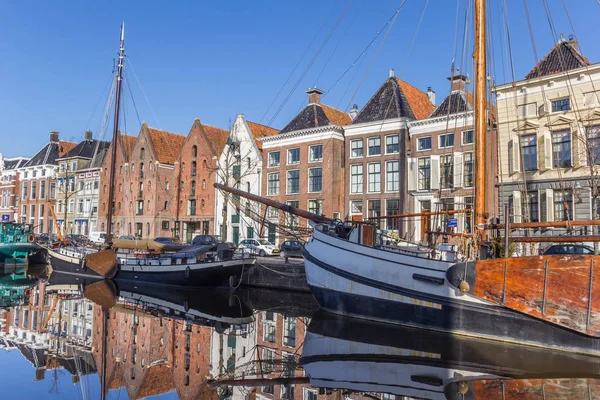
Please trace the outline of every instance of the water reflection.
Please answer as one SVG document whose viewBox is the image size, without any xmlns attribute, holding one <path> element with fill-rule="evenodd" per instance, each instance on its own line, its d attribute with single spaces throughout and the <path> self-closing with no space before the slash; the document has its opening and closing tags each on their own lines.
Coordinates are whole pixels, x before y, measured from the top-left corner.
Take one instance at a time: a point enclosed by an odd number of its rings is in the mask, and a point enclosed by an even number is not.
<svg viewBox="0 0 600 400">
<path fill-rule="evenodd" d="M 187 399 L 393 399 L 418 398 L 441 399 L 600 399 L 600 364 L 596 358 L 417 330 L 337 317 L 319 312 L 310 294 L 241 287 L 235 291 L 211 289 L 173 289 L 120 281 L 96 283 L 69 275 L 53 274 L 47 280 L 41 268 L 26 271 L 9 271 L 0 277 L 3 306 L 0 316 L 0 364 L 5 372 L 7 354 L 18 354 L 32 366 L 26 370 L 0 374 L 0 383 L 21 378 L 24 373 L 27 381 L 46 385 L 42 397 L 64 397 L 65 393 L 58 390 L 60 379 L 64 388 L 73 387 L 72 396 L 81 398 L 136 399 L 152 396 Z M 11 397 L 34 392 L 35 386 L 23 385 Z"/>
</svg>

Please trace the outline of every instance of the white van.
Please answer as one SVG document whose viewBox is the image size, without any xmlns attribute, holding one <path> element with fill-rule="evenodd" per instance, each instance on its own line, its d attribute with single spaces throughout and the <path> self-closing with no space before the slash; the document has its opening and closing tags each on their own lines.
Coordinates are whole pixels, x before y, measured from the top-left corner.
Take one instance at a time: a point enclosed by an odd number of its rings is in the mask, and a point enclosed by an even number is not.
<svg viewBox="0 0 600 400">
<path fill-rule="evenodd" d="M 99 244 L 103 244 L 105 243 L 106 233 L 104 232 L 90 232 L 90 233 L 89 237 L 91 242 Z"/>
</svg>

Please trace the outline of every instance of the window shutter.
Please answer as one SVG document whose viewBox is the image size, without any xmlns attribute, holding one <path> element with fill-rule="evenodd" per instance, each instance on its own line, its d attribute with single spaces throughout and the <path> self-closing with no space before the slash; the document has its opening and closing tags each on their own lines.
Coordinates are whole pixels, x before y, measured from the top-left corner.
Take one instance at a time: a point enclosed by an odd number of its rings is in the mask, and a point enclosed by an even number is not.
<svg viewBox="0 0 600 400">
<path fill-rule="evenodd" d="M 456 232 L 459 233 L 465 232 L 464 231 L 465 217 L 465 213 L 457 213 L 459 214 L 454 214 L 454 218 L 457 218 L 457 225 Z M 459 196 L 456 196 L 454 201 L 455 203 L 454 209 L 457 210 L 463 210 L 465 209 L 464 198 Z"/>
<path fill-rule="evenodd" d="M 553 164 L 552 161 L 553 156 L 552 147 L 552 140 L 550 132 L 545 132 L 543 136 L 544 144 L 544 165 L 546 169 L 552 169 Z"/>
<path fill-rule="evenodd" d="M 519 172 L 520 168 L 520 158 L 519 145 L 519 141 L 517 137 L 516 137 L 509 141 L 508 145 L 510 161 L 509 169 L 509 173 L 514 173 Z"/>
<path fill-rule="evenodd" d="M 538 108 L 537 107 L 537 103 L 530 103 L 526 105 L 527 109 L 526 110 L 526 116 L 529 117 L 533 117 L 537 116 L 537 112 Z"/>
<path fill-rule="evenodd" d="M 409 191 L 413 191 L 417 190 L 418 186 L 418 168 L 417 159 L 415 158 L 409 158 L 407 159 L 408 165 L 408 189 Z"/>
<path fill-rule="evenodd" d="M 521 192 L 519 191 L 513 191 L 513 222 L 518 223 L 522 222 L 522 201 Z"/>
<path fill-rule="evenodd" d="M 550 222 L 554 221 L 554 210 L 553 193 L 553 189 L 546 189 L 545 191 L 546 203 L 546 222 Z"/>
<path fill-rule="evenodd" d="M 431 170 L 431 190 L 435 190 L 439 189 L 440 183 L 440 156 L 431 156 L 431 160 L 430 164 Z"/>
<path fill-rule="evenodd" d="M 453 157 L 453 161 L 454 165 L 453 167 L 454 177 L 454 186 L 455 188 L 459 188 L 463 186 L 463 153 L 454 153 Z"/>
</svg>

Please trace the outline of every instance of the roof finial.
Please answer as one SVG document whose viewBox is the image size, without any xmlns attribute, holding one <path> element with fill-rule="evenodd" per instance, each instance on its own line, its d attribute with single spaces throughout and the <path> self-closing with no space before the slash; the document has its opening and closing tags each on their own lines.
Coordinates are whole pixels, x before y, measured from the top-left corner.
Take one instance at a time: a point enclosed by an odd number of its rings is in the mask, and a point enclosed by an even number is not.
<svg viewBox="0 0 600 400">
<path fill-rule="evenodd" d="M 558 43 L 562 43 L 566 42 L 566 40 L 564 36 L 564 33 L 562 33 L 560 34 L 560 38 L 558 42 Z"/>
</svg>

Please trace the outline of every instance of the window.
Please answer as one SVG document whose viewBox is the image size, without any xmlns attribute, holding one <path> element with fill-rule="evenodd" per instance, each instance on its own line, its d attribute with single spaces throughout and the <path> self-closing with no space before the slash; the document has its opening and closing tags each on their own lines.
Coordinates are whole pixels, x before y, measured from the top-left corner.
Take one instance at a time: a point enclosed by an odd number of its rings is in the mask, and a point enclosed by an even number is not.
<svg viewBox="0 0 600 400">
<path fill-rule="evenodd" d="M 587 137 L 589 149 L 588 157 L 590 157 L 589 164 L 600 165 L 600 125 L 596 125 L 587 128 Z"/>
<path fill-rule="evenodd" d="M 287 171 L 287 194 L 295 194 L 299 193 L 300 189 L 299 190 L 300 176 L 300 171 L 298 170 L 295 170 L 291 171 Z"/>
<path fill-rule="evenodd" d="M 555 100 L 551 102 L 551 108 L 552 112 L 568 111 L 571 109 L 570 104 L 570 99 L 568 98 L 562 98 L 564 99 Z"/>
<path fill-rule="evenodd" d="M 308 211 L 314 214 L 320 215 L 322 214 L 322 210 L 323 200 L 309 200 L 308 203 Z"/>
<path fill-rule="evenodd" d="M 295 230 L 298 226 L 298 217 L 295 215 L 287 213 L 285 213 L 285 222 L 287 227 L 291 230 Z M 299 208 L 299 201 L 287 201 L 286 204 L 290 206 L 295 208 Z"/>
<path fill-rule="evenodd" d="M 287 162 L 289 165 L 294 164 L 298 164 L 300 161 L 300 150 L 299 148 L 295 148 L 293 149 L 289 149 L 287 155 Z"/>
<path fill-rule="evenodd" d="M 453 155 L 451 154 L 449 155 L 444 155 L 440 157 L 441 175 L 441 188 L 453 188 L 453 179 L 454 175 L 453 166 Z"/>
<path fill-rule="evenodd" d="M 521 137 L 520 140 L 521 149 L 523 161 L 523 167 L 524 171 L 528 171 L 537 170 L 537 135 L 527 135 Z"/>
<path fill-rule="evenodd" d="M 143 160 L 145 156 L 145 150 L 146 149 L 142 148 L 140 150 L 140 159 Z"/>
<path fill-rule="evenodd" d="M 524 217 L 522 222 L 539 222 L 539 200 L 537 191 L 530 191 L 522 197 L 522 212 Z"/>
<path fill-rule="evenodd" d="M 399 199 L 386 199 L 386 216 L 396 215 L 400 214 L 399 205 Z M 399 230 L 399 218 L 387 218 L 386 221 L 386 230 Z"/>
<path fill-rule="evenodd" d="M 197 165 L 196 161 L 193 161 L 191 165 L 191 176 L 196 176 L 197 172 Z"/>
<path fill-rule="evenodd" d="M 362 139 L 358 140 L 353 140 L 349 143 L 351 143 L 351 153 L 350 157 L 352 158 L 357 157 L 362 157 L 363 155 L 363 143 Z"/>
<path fill-rule="evenodd" d="M 350 202 L 350 213 L 353 214 L 361 214 L 362 216 L 363 210 L 363 202 L 359 200 L 354 200 Z"/>
<path fill-rule="evenodd" d="M 454 133 L 445 133 L 447 134 L 443 134 L 439 135 L 439 148 L 442 148 L 453 147 L 454 143 Z"/>
<path fill-rule="evenodd" d="M 380 163 L 369 163 L 368 166 L 368 192 L 381 192 L 381 184 Z"/>
<path fill-rule="evenodd" d="M 280 166 L 280 152 L 278 151 L 274 152 L 270 152 L 268 155 L 268 167 L 276 167 Z"/>
<path fill-rule="evenodd" d="M 23 182 L 22 189 L 22 199 L 27 199 L 27 190 L 28 184 L 27 182 Z"/>
<path fill-rule="evenodd" d="M 32 181 L 31 184 L 31 193 L 30 198 L 31 200 L 35 200 L 37 195 L 36 191 L 37 189 L 37 183 L 36 181 Z"/>
<path fill-rule="evenodd" d="M 296 347 L 296 318 L 292 317 L 284 316 L 283 327 L 283 345 L 289 347 Z"/>
<path fill-rule="evenodd" d="M 571 161 L 571 132 L 567 129 L 568 130 L 554 131 L 552 133 L 553 155 L 553 168 L 567 168 L 572 166 Z"/>
<path fill-rule="evenodd" d="M 472 130 L 462 131 L 462 144 L 464 145 L 473 144 L 474 142 L 474 131 Z"/>
<path fill-rule="evenodd" d="M 418 190 L 430 190 L 431 186 L 431 172 L 430 157 L 424 158 L 418 158 Z"/>
<path fill-rule="evenodd" d="M 449 211 L 454 210 L 454 198 L 442 198 L 440 203 L 441 207 L 441 211 Z M 452 216 L 447 214 L 443 214 L 445 215 L 442 215 L 442 228 L 445 232 L 449 231 L 448 226 L 448 219 L 451 218 L 455 218 Z"/>
<path fill-rule="evenodd" d="M 368 139 L 368 154 L 369 156 L 380 155 L 381 153 L 381 141 L 380 137 L 374 137 Z"/>
<path fill-rule="evenodd" d="M 304 388 L 303 400 L 318 400 L 318 392 L 314 390 L 310 390 L 306 388 Z"/>
<path fill-rule="evenodd" d="M 554 190 L 554 217 L 555 221 L 560 221 L 573 220 L 572 210 L 573 204 L 573 199 L 572 190 L 568 189 L 563 190 Z"/>
<path fill-rule="evenodd" d="M 518 116 L 521 118 L 533 117 L 537 116 L 537 110 L 538 112 L 537 103 L 533 102 L 533 103 L 524 104 L 518 106 Z"/>
<path fill-rule="evenodd" d="M 40 184 L 40 194 L 39 198 L 41 199 L 45 199 L 46 193 L 46 183 L 45 181 L 41 181 Z"/>
<path fill-rule="evenodd" d="M 75 202 L 74 199 L 70 199 L 72 200 L 69 200 L 69 204 L 68 211 L 69 213 L 73 213 L 74 211 L 74 206 Z"/>
<path fill-rule="evenodd" d="M 309 169 L 309 192 L 321 192 L 322 190 L 322 168 L 313 168 Z"/>
<path fill-rule="evenodd" d="M 280 177 L 279 171 L 275 173 L 269 173 L 268 176 L 268 195 L 279 195 L 280 181 L 279 177 Z"/>
<path fill-rule="evenodd" d="M 351 193 L 363 193 L 363 164 L 352 164 L 351 167 Z"/>
<path fill-rule="evenodd" d="M 50 183 L 49 194 L 49 198 L 51 199 L 55 199 L 56 195 L 56 186 L 54 182 Z"/>
<path fill-rule="evenodd" d="M 473 214 L 472 212 L 470 213 L 466 213 L 464 218 L 465 224 L 464 229 L 466 233 L 472 233 L 472 220 Z M 471 196 L 469 196 L 464 198 L 465 203 L 464 208 L 467 209 L 471 209 L 472 211 L 474 204 L 474 198 Z"/>
<path fill-rule="evenodd" d="M 192 147 L 192 157 L 195 158 L 197 157 L 197 147 L 198 146 L 194 145 Z"/>
<path fill-rule="evenodd" d="M 394 135 L 386 136 L 386 154 L 390 154 L 399 153 L 399 135 L 398 134 Z"/>
<path fill-rule="evenodd" d="M 191 196 L 195 196 L 196 192 L 196 181 L 191 181 L 190 190 L 190 194 Z"/>
<path fill-rule="evenodd" d="M 315 146 L 310 146 L 309 151 L 309 161 L 311 162 L 322 161 L 323 155 L 323 145 L 313 145 Z"/>
<path fill-rule="evenodd" d="M 274 385 L 269 385 L 267 386 L 263 386 L 262 388 L 262 392 L 266 394 L 270 394 L 273 395 L 274 393 Z"/>
<path fill-rule="evenodd" d="M 418 138 L 417 143 L 417 149 L 418 151 L 431 150 L 432 148 L 432 140 L 430 136 L 428 137 L 424 137 Z"/>
<path fill-rule="evenodd" d="M 379 200 L 369 200 L 368 203 L 368 218 L 379 217 L 381 216 L 381 201 Z M 377 224 L 378 228 L 380 223 L 379 220 L 375 220 L 376 226 Z"/>
<path fill-rule="evenodd" d="M 204 178 L 202 181 L 202 189 L 206 189 L 206 181 Z"/>
<path fill-rule="evenodd" d="M 474 179 L 473 158 L 473 153 L 469 152 L 463 154 L 464 160 L 463 158 L 464 170 L 464 187 L 472 187 L 474 183 Z"/>
<path fill-rule="evenodd" d="M 388 161 L 386 164 L 386 191 L 390 192 L 393 191 L 399 191 L 399 181 L 400 177 L 399 166 L 399 161 Z"/>
<path fill-rule="evenodd" d="M 272 311 L 267 311 L 263 313 L 263 341 L 271 343 L 275 343 L 276 339 L 275 338 L 276 323 L 275 319 L 275 315 Z"/>
<path fill-rule="evenodd" d="M 196 200 L 188 200 L 188 215 L 192 216 L 196 215 Z"/>
</svg>

